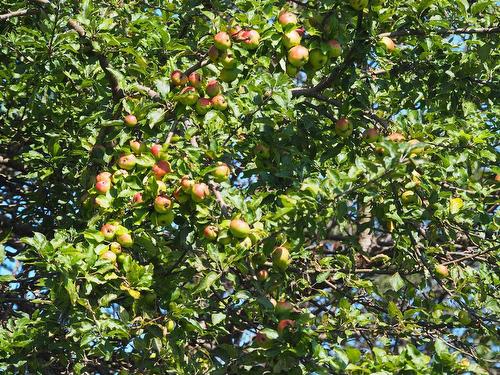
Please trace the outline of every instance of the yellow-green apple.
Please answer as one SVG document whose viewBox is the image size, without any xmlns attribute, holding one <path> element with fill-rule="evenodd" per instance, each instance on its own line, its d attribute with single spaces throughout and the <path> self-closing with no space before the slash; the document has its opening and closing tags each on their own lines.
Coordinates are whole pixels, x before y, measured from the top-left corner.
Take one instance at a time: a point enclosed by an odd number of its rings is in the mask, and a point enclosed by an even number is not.
<svg viewBox="0 0 500 375">
<path fill-rule="evenodd" d="M 342 48 L 340 44 L 337 40 L 332 39 L 327 42 L 328 52 L 329 57 L 332 58 L 338 57 L 341 56 L 342 52 Z"/>
<path fill-rule="evenodd" d="M 156 192 L 157 195 L 159 195 L 166 192 L 167 191 L 167 187 L 165 183 L 166 182 L 164 182 L 160 180 L 156 180 L 157 187 Z"/>
<path fill-rule="evenodd" d="M 272 253 L 272 257 L 273 265 L 280 270 L 284 270 L 288 267 L 291 262 L 290 255 L 288 249 L 282 246 L 279 246 L 274 249 Z"/>
<path fill-rule="evenodd" d="M 347 137 L 351 135 L 353 130 L 353 127 L 349 119 L 342 117 L 337 120 L 335 126 L 335 130 L 336 134 L 342 137 Z"/>
<path fill-rule="evenodd" d="M 115 253 L 109 250 L 107 250 L 103 252 L 99 255 L 100 259 L 112 262 L 112 263 L 116 262 L 117 256 Z"/>
<path fill-rule="evenodd" d="M 471 319 L 470 314 L 465 310 L 460 310 L 458 314 L 458 317 L 461 324 L 466 325 L 466 326 L 470 324 L 472 320 Z"/>
<path fill-rule="evenodd" d="M 153 173 L 158 181 L 160 179 L 167 174 L 172 172 L 171 167 L 169 162 L 164 160 L 160 160 L 154 164 L 152 168 Z"/>
<path fill-rule="evenodd" d="M 204 115 L 205 114 L 211 109 L 212 105 L 212 103 L 210 99 L 206 98 L 199 98 L 195 106 L 195 108 L 196 112 L 200 115 Z"/>
<path fill-rule="evenodd" d="M 100 172 L 96 177 L 96 182 L 104 181 L 109 180 L 111 179 L 111 175 L 112 176 L 110 172 Z"/>
<path fill-rule="evenodd" d="M 229 83 L 235 80 L 237 77 L 240 71 L 237 69 L 231 69 L 223 68 L 220 72 L 219 79 L 223 82 Z"/>
<path fill-rule="evenodd" d="M 110 251 L 118 255 L 118 254 L 122 253 L 122 249 L 120 244 L 117 242 L 111 242 L 109 246 Z"/>
<path fill-rule="evenodd" d="M 232 50 L 228 49 L 229 50 L 224 51 L 219 60 L 220 62 L 223 66 L 225 68 L 231 69 L 236 67 L 238 63 L 238 62 Z"/>
<path fill-rule="evenodd" d="M 173 86 L 183 86 L 188 82 L 188 78 L 184 73 L 179 70 L 174 70 L 171 74 L 170 79 L 171 77 L 171 82 Z"/>
<path fill-rule="evenodd" d="M 395 50 L 396 46 L 396 45 L 392 39 L 386 36 L 385 36 L 380 39 L 379 44 L 383 47 L 384 47 L 387 52 L 392 52 Z"/>
<path fill-rule="evenodd" d="M 155 197 L 154 204 L 154 210 L 159 213 L 164 213 L 169 212 L 172 208 L 173 203 L 172 202 L 168 197 L 162 195 Z"/>
<path fill-rule="evenodd" d="M 190 196 L 189 195 L 188 193 L 184 192 L 181 188 L 177 188 L 174 192 L 173 195 L 176 200 L 180 203 L 184 203 L 188 201 Z"/>
<path fill-rule="evenodd" d="M 176 327 L 176 323 L 172 320 L 168 320 L 166 326 L 167 332 L 172 332 L 175 328 Z"/>
<path fill-rule="evenodd" d="M 311 65 L 314 70 L 318 70 L 322 68 L 326 63 L 328 59 L 327 55 L 320 49 L 318 48 L 314 48 L 316 49 L 311 50 L 309 57 L 309 61 Z"/>
<path fill-rule="evenodd" d="M 223 163 L 218 163 L 218 164 L 214 171 L 213 172 L 214 180 L 218 182 L 222 182 L 225 181 L 229 178 L 231 171 L 227 164 Z"/>
<path fill-rule="evenodd" d="M 300 45 L 301 40 L 301 36 L 300 35 L 296 30 L 293 30 L 283 34 L 282 39 L 283 45 L 288 49 L 289 49 L 295 46 Z"/>
<path fill-rule="evenodd" d="M 117 163 L 120 168 L 126 170 L 131 170 L 135 167 L 136 163 L 136 157 L 132 154 L 126 154 L 120 156 Z"/>
<path fill-rule="evenodd" d="M 197 202 L 201 202 L 202 201 L 210 195 L 210 191 L 208 187 L 205 183 L 195 183 L 192 187 L 191 193 L 191 197 L 193 201 Z"/>
<path fill-rule="evenodd" d="M 212 80 L 208 82 L 205 89 L 206 92 L 209 97 L 213 97 L 217 95 L 221 92 L 221 86 L 216 80 Z"/>
<path fill-rule="evenodd" d="M 201 88 L 202 80 L 202 79 L 201 75 L 197 72 L 193 72 L 189 74 L 188 79 L 189 82 L 191 86 L 197 89 Z"/>
<path fill-rule="evenodd" d="M 131 140 L 129 143 L 130 148 L 134 153 L 139 155 L 140 154 L 145 150 L 145 145 L 139 141 L 137 140 Z"/>
<path fill-rule="evenodd" d="M 210 225 L 208 226 L 206 226 L 203 231 L 203 236 L 207 239 L 211 241 L 217 239 L 218 228 L 216 226 Z"/>
<path fill-rule="evenodd" d="M 248 50 L 252 50 L 256 49 L 259 45 L 260 39 L 260 34 L 255 30 L 246 30 L 241 33 L 241 37 L 243 45 L 244 48 Z"/>
<path fill-rule="evenodd" d="M 288 61 L 294 66 L 299 68 L 306 64 L 308 62 L 309 58 L 309 52 L 307 48 L 301 45 L 299 45 L 291 48 L 288 52 Z"/>
<path fill-rule="evenodd" d="M 183 104 L 187 106 L 190 106 L 195 105 L 199 98 L 199 95 L 197 91 L 194 87 L 190 86 L 187 86 L 181 90 L 179 101 Z"/>
<path fill-rule="evenodd" d="M 96 191 L 100 194 L 106 194 L 111 188 L 111 182 L 108 178 L 108 180 L 104 180 L 96 182 L 95 187 Z"/>
<path fill-rule="evenodd" d="M 233 236 L 237 238 L 246 238 L 249 234 L 251 230 L 249 224 L 244 221 L 240 219 L 234 219 L 230 221 L 229 229 L 230 231 Z"/>
<path fill-rule="evenodd" d="M 296 77 L 299 71 L 300 70 L 296 67 L 288 63 L 286 66 L 286 71 L 287 75 L 293 78 Z"/>
<path fill-rule="evenodd" d="M 280 320 L 277 326 L 277 330 L 279 334 L 283 334 L 286 330 L 291 328 L 295 325 L 295 321 L 294 320 L 286 319 L 282 319 L 284 320 Z"/>
<path fill-rule="evenodd" d="M 226 109 L 228 105 L 223 95 L 219 94 L 220 95 L 217 95 L 211 99 L 212 107 L 217 110 L 223 111 Z"/>
<path fill-rule="evenodd" d="M 221 31 L 214 36 L 214 44 L 218 50 L 225 50 L 231 47 L 231 40 L 229 34 L 223 31 Z"/>
<path fill-rule="evenodd" d="M 160 158 L 161 153 L 162 149 L 162 146 L 160 144 L 156 144 L 156 143 L 152 145 L 150 149 L 151 152 L 156 159 Z"/>
<path fill-rule="evenodd" d="M 406 190 L 408 191 L 404 191 L 401 195 L 401 200 L 404 205 L 418 204 L 420 202 L 420 198 L 419 197 L 415 192 L 411 190 Z"/>
<path fill-rule="evenodd" d="M 282 26 L 286 26 L 292 24 L 292 25 L 296 25 L 298 21 L 297 16 L 289 11 L 283 10 L 279 13 L 278 20 L 278 21 Z"/>
<path fill-rule="evenodd" d="M 132 114 L 128 114 L 130 115 L 126 115 L 123 120 L 125 125 L 130 127 L 134 127 L 138 122 L 136 116 Z"/>
<path fill-rule="evenodd" d="M 117 229 L 117 227 L 115 224 L 111 223 L 106 223 L 101 227 L 100 231 L 104 238 L 104 239 L 109 241 L 113 239 L 115 237 Z"/>
<path fill-rule="evenodd" d="M 161 214 L 157 214 L 156 219 L 156 224 L 159 226 L 166 226 L 170 225 L 173 221 L 174 219 L 174 215 L 173 211 L 171 211 Z"/>
<path fill-rule="evenodd" d="M 116 240 L 122 247 L 127 248 L 133 246 L 133 241 L 132 236 L 128 233 L 123 233 L 119 235 L 118 235 L 116 239 Z"/>
</svg>

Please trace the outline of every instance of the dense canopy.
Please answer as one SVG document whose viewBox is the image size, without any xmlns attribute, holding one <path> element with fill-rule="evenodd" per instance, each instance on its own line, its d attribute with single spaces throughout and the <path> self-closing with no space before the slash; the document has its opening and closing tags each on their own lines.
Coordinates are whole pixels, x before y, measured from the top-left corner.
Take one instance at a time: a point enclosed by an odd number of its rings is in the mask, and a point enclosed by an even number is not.
<svg viewBox="0 0 500 375">
<path fill-rule="evenodd" d="M 128 1 L 2 0 L 0 14 L 0 372 L 10 374 L 485 374 L 498 372 L 499 209 L 499 12 L 495 0 L 287 0 L 134 0 Z"/>
</svg>

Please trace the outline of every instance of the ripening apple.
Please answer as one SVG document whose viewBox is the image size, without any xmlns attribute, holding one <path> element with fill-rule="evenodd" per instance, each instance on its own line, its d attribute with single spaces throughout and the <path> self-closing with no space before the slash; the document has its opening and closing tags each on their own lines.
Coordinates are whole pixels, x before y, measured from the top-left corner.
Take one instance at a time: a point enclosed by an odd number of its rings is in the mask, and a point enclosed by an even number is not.
<svg viewBox="0 0 500 375">
<path fill-rule="evenodd" d="M 295 46 L 300 45 L 301 39 L 301 38 L 300 34 L 295 30 L 290 31 L 290 32 L 283 34 L 282 39 L 283 45 L 288 49 L 289 49 Z"/>
<path fill-rule="evenodd" d="M 100 194 L 106 194 L 111 188 L 111 181 L 109 180 L 104 180 L 96 182 L 95 187 L 96 191 Z"/>
<path fill-rule="evenodd" d="M 350 4 L 353 9 L 360 11 L 368 7 L 368 0 L 350 0 Z"/>
<path fill-rule="evenodd" d="M 279 246 L 274 249 L 272 253 L 272 257 L 273 265 L 280 270 L 284 271 L 288 267 L 291 262 L 289 251 L 285 247 Z"/>
<path fill-rule="evenodd" d="M 172 202 L 168 197 L 164 196 L 157 196 L 154 201 L 154 210 L 159 213 L 164 213 L 169 212 L 172 208 Z"/>
<path fill-rule="evenodd" d="M 190 106 L 195 105 L 199 98 L 199 95 L 197 91 L 194 87 L 190 86 L 186 86 L 188 87 L 183 88 L 180 94 L 180 96 L 179 101 L 183 104 L 187 106 Z"/>
<path fill-rule="evenodd" d="M 130 115 L 126 115 L 123 120 L 124 120 L 124 124 L 129 127 L 134 127 L 138 122 L 136 116 L 132 114 L 128 114 Z"/>
<path fill-rule="evenodd" d="M 322 68 L 326 63 L 328 61 L 328 57 L 324 54 L 322 50 L 318 48 L 311 50 L 309 57 L 309 61 L 311 65 L 314 70 L 318 70 Z"/>
<path fill-rule="evenodd" d="M 120 156 L 117 163 L 120 168 L 126 170 L 131 170 L 135 167 L 136 163 L 136 157 L 132 154 L 128 154 Z"/>
<path fill-rule="evenodd" d="M 100 259 L 112 262 L 112 263 L 116 262 L 117 256 L 115 253 L 109 250 L 107 250 L 103 252 L 99 255 Z"/>
<path fill-rule="evenodd" d="M 332 39 L 327 42 L 328 50 L 328 54 L 330 58 L 335 58 L 341 56 L 342 52 L 342 48 L 340 44 L 337 40 Z"/>
<path fill-rule="evenodd" d="M 189 82 L 191 86 L 197 89 L 201 88 L 202 80 L 202 76 L 197 72 L 193 72 L 189 74 L 188 79 Z"/>
<path fill-rule="evenodd" d="M 200 115 L 203 115 L 207 113 L 212 107 L 212 103 L 210 99 L 206 98 L 199 98 L 195 106 L 195 108 L 196 112 Z"/>
<path fill-rule="evenodd" d="M 219 163 L 213 172 L 213 176 L 215 181 L 220 182 L 226 181 L 229 178 L 231 171 L 227 164 L 223 163 Z"/>
<path fill-rule="evenodd" d="M 295 26 L 298 22 L 297 16 L 289 11 L 283 10 L 279 13 L 278 20 L 278 21 L 282 26 L 286 26 L 291 24 Z"/>
<path fill-rule="evenodd" d="M 217 239 L 218 228 L 216 226 L 210 225 L 206 227 L 205 227 L 203 231 L 203 236 L 207 239 L 211 241 Z"/>
<path fill-rule="evenodd" d="M 254 338 L 256 345 L 262 348 L 269 348 L 272 346 L 272 342 L 271 341 L 265 334 L 258 332 L 257 332 Z"/>
<path fill-rule="evenodd" d="M 390 141 L 395 142 L 401 142 L 405 140 L 405 139 L 404 135 L 398 132 L 393 132 L 386 138 Z"/>
<path fill-rule="evenodd" d="M 302 37 L 303 36 L 305 32 L 305 28 L 303 27 L 301 27 L 294 30 Z"/>
<path fill-rule="evenodd" d="M 180 185 L 183 191 L 187 192 L 191 192 L 194 184 L 194 181 L 189 178 L 189 176 L 183 176 L 180 181 Z"/>
<path fill-rule="evenodd" d="M 258 271 L 256 275 L 257 279 L 257 280 L 262 281 L 266 281 L 269 277 L 269 273 L 266 269 L 262 269 Z"/>
<path fill-rule="evenodd" d="M 157 195 L 159 195 L 166 192 L 167 191 L 167 187 L 165 183 L 166 182 L 164 182 L 160 180 L 156 180 L 157 187 L 156 192 Z"/>
<path fill-rule="evenodd" d="M 156 143 L 152 145 L 150 149 L 151 152 L 156 159 L 160 158 L 162 149 L 162 146 L 160 144 L 156 144 Z"/>
<path fill-rule="evenodd" d="M 133 194 L 132 202 L 135 204 L 139 204 L 144 202 L 143 199 L 142 193 L 141 192 L 137 192 Z"/>
<path fill-rule="evenodd" d="M 379 133 L 377 129 L 375 128 L 368 128 L 370 129 L 366 129 L 363 134 L 364 137 L 367 142 L 372 143 L 377 141 L 379 137 Z"/>
<path fill-rule="evenodd" d="M 188 201 L 190 196 L 189 194 L 185 192 L 180 188 L 179 188 L 175 190 L 173 194 L 174 198 L 180 203 L 184 203 Z"/>
<path fill-rule="evenodd" d="M 384 47 L 386 51 L 390 53 L 394 51 L 396 49 L 396 45 L 392 39 L 386 36 L 385 36 L 380 39 L 379 44 Z"/>
<path fill-rule="evenodd" d="M 231 40 L 229 34 L 223 31 L 221 31 L 214 36 L 214 44 L 218 50 L 225 50 L 231 47 Z"/>
<path fill-rule="evenodd" d="M 240 71 L 237 69 L 231 69 L 223 68 L 220 72 L 219 79 L 223 82 L 229 83 L 235 80 L 238 76 Z"/>
<path fill-rule="evenodd" d="M 243 47 L 248 50 L 253 50 L 257 48 L 258 48 L 260 40 L 260 34 L 255 30 L 248 30 L 241 33 L 241 38 L 243 43 Z"/>
<path fill-rule="evenodd" d="M 232 235 L 237 238 L 242 238 L 240 239 L 246 238 L 249 234 L 251 230 L 249 224 L 244 221 L 240 219 L 232 219 L 229 225 L 229 229 Z"/>
<path fill-rule="evenodd" d="M 444 278 L 448 277 L 449 275 L 449 270 L 447 266 L 442 264 L 437 264 L 435 267 L 435 271 L 438 276 Z"/>
<path fill-rule="evenodd" d="M 138 155 L 142 153 L 144 150 L 145 149 L 145 145 L 139 141 L 137 140 L 131 140 L 129 143 L 130 148 L 132 151 L 133 152 Z"/>
<path fill-rule="evenodd" d="M 233 26 L 227 29 L 227 31 L 231 38 L 238 40 L 238 35 L 243 31 L 241 27 L 242 26 L 236 25 Z"/>
<path fill-rule="evenodd" d="M 294 320 L 286 319 L 282 319 L 284 320 L 280 320 L 277 326 L 277 330 L 280 335 L 284 333 L 285 331 L 285 330 L 289 329 L 295 325 L 295 321 Z"/>
<path fill-rule="evenodd" d="M 298 68 L 302 67 L 304 65 L 308 62 L 309 58 L 309 52 L 307 48 L 301 45 L 300 45 L 293 47 L 289 50 L 288 55 L 288 61 L 294 66 Z"/>
<path fill-rule="evenodd" d="M 132 236 L 128 233 L 123 233 L 119 235 L 118 235 L 116 239 L 116 240 L 122 247 L 127 248 L 133 246 L 133 241 Z"/>
<path fill-rule="evenodd" d="M 214 63 L 217 62 L 220 54 L 219 50 L 217 49 L 215 45 L 213 45 L 209 48 L 208 52 L 208 56 L 210 60 Z"/>
<path fill-rule="evenodd" d="M 111 174 L 110 172 L 100 172 L 96 177 L 96 182 L 105 181 L 110 180 L 112 175 Z"/>
<path fill-rule="evenodd" d="M 161 226 L 168 226 L 172 223 L 174 219 L 174 215 L 173 211 L 170 211 L 165 213 L 156 215 L 156 225 Z"/>
<path fill-rule="evenodd" d="M 122 253 L 122 249 L 120 244 L 117 242 L 111 242 L 109 246 L 110 251 L 118 255 L 118 254 Z"/>
<path fill-rule="evenodd" d="M 210 195 L 210 191 L 208 187 L 205 183 L 195 183 L 192 188 L 191 193 L 191 198 L 196 202 L 200 202 Z"/>
<path fill-rule="evenodd" d="M 335 125 L 335 130 L 336 134 L 342 137 L 347 137 L 351 135 L 353 130 L 352 124 L 351 123 L 349 119 L 343 117 L 338 119 Z"/>
<path fill-rule="evenodd" d="M 213 97 L 217 95 L 221 92 L 221 86 L 216 80 L 212 80 L 207 83 L 205 90 L 207 94 L 209 97 Z"/>
<path fill-rule="evenodd" d="M 173 86 L 183 86 L 188 82 L 188 78 L 184 73 L 179 70 L 176 70 L 172 72 L 170 78 L 171 78 L 171 82 Z"/>
<path fill-rule="evenodd" d="M 293 78 L 296 77 L 299 71 L 300 70 L 296 67 L 288 63 L 287 63 L 286 67 L 286 71 L 287 75 Z"/>
<path fill-rule="evenodd" d="M 496 174 L 495 177 L 495 182 L 500 183 L 500 174 Z"/>
<path fill-rule="evenodd" d="M 227 49 L 229 50 L 224 51 L 219 60 L 223 67 L 229 69 L 235 68 L 238 64 L 238 61 L 235 56 L 231 49 Z"/>
<path fill-rule="evenodd" d="M 226 101 L 224 96 L 219 94 L 220 95 L 217 95 L 211 99 L 212 107 L 216 110 L 224 111 L 226 109 L 228 105 Z"/>
<path fill-rule="evenodd" d="M 292 312 L 293 308 L 293 306 L 288 302 L 284 300 L 280 300 L 282 301 L 278 301 L 275 307 L 275 312 L 276 312 L 278 316 L 287 316 Z"/>
<path fill-rule="evenodd" d="M 114 238 L 116 233 L 117 227 L 115 224 L 111 223 L 106 223 L 101 227 L 100 231 L 104 238 L 104 239 L 109 241 L 113 239 Z"/>
<path fill-rule="evenodd" d="M 167 174 L 172 172 L 171 167 L 169 162 L 164 160 L 160 160 L 154 164 L 152 168 L 153 173 L 158 181 L 160 179 Z"/>
</svg>

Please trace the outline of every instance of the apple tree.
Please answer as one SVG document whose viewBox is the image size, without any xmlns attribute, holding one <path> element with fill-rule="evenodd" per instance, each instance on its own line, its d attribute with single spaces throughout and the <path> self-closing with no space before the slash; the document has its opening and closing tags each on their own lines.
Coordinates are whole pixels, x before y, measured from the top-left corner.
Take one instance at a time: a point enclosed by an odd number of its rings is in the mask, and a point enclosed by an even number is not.
<svg viewBox="0 0 500 375">
<path fill-rule="evenodd" d="M 7 374 L 483 374 L 498 372 L 499 200 L 500 169 L 498 165 L 499 34 L 497 1 L 489 0 L 289 0 L 133 0 L 129 1 L 3 0 L 0 9 L 0 370 Z"/>
</svg>

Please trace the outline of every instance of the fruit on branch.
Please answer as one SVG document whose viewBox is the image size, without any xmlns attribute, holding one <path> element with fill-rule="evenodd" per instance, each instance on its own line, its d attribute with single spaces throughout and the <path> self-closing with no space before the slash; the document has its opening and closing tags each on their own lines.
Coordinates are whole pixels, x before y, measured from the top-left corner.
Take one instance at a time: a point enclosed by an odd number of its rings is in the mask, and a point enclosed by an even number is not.
<svg viewBox="0 0 500 375">
<path fill-rule="evenodd" d="M 176 70 L 172 72 L 170 78 L 171 78 L 171 82 L 173 86 L 183 86 L 188 83 L 188 78 L 184 73 L 179 70 Z"/>
<path fill-rule="evenodd" d="M 353 9 L 360 11 L 368 7 L 368 0 L 350 0 L 350 4 Z"/>
<path fill-rule="evenodd" d="M 379 133 L 377 129 L 375 128 L 369 128 L 364 131 L 363 135 L 367 142 L 372 143 L 377 141 L 379 137 Z"/>
<path fill-rule="evenodd" d="M 237 238 L 242 238 L 240 239 L 246 238 L 249 234 L 251 230 L 249 225 L 244 220 L 238 219 L 232 219 L 229 225 L 229 229 L 232 235 Z"/>
<path fill-rule="evenodd" d="M 156 222 L 155 224 L 159 226 L 166 226 L 170 225 L 173 221 L 174 219 L 174 215 L 172 211 L 169 211 L 169 212 L 161 214 L 157 214 L 156 218 Z"/>
<path fill-rule="evenodd" d="M 273 266 L 277 268 L 278 269 L 283 271 L 287 269 L 291 262 L 289 251 L 285 247 L 281 246 L 280 246 L 278 247 L 277 247 L 273 250 L 272 255 Z"/>
<path fill-rule="evenodd" d="M 213 241 L 217 239 L 218 229 L 216 226 L 210 225 L 208 226 L 206 226 L 203 231 L 203 236 L 207 239 L 211 241 Z"/>
<path fill-rule="evenodd" d="M 160 158 L 162 149 L 162 146 L 160 144 L 156 144 L 156 143 L 152 145 L 150 149 L 151 152 L 156 159 Z"/>
<path fill-rule="evenodd" d="M 179 188 L 175 190 L 173 194 L 174 198 L 180 203 L 184 203 L 188 201 L 190 196 L 180 188 Z"/>
<path fill-rule="evenodd" d="M 123 120 L 125 125 L 129 127 L 134 127 L 138 122 L 136 116 L 132 114 L 128 114 L 130 115 L 126 115 Z"/>
<path fill-rule="evenodd" d="M 349 119 L 348 119 L 344 117 L 338 119 L 335 125 L 335 130 L 336 134 L 342 137 L 347 137 L 351 135 L 353 130 L 353 127 Z"/>
<path fill-rule="evenodd" d="M 387 52 L 392 52 L 396 49 L 396 45 L 392 39 L 386 36 L 385 36 L 380 39 L 379 44 L 383 47 L 384 47 Z"/>
<path fill-rule="evenodd" d="M 237 66 L 238 62 L 232 50 L 228 49 L 229 50 L 224 51 L 219 60 L 221 64 L 222 64 L 224 68 L 231 69 L 235 68 Z"/>
<path fill-rule="evenodd" d="M 171 200 L 168 197 L 160 195 L 155 198 L 154 203 L 154 210 L 158 213 L 165 213 L 169 212 L 172 208 L 173 204 Z"/>
<path fill-rule="evenodd" d="M 435 267 L 435 273 L 436 273 L 438 277 L 445 278 L 449 276 L 449 270 L 447 266 L 442 264 L 437 264 Z"/>
<path fill-rule="evenodd" d="M 108 178 L 108 180 L 104 180 L 96 182 L 95 187 L 96 191 L 100 194 L 106 194 L 111 188 L 111 182 Z"/>
<path fill-rule="evenodd" d="M 159 195 L 166 192 L 167 190 L 166 183 L 160 180 L 156 180 L 157 187 L 156 192 L 157 195 Z"/>
<path fill-rule="evenodd" d="M 111 178 L 111 173 L 109 172 L 100 172 L 96 177 L 96 182 L 105 181 L 110 180 Z"/>
<path fill-rule="evenodd" d="M 231 171 L 227 164 L 223 163 L 218 163 L 218 165 L 217 166 L 213 172 L 213 176 L 215 181 L 220 182 L 226 181 L 229 177 L 231 173 Z"/>
<path fill-rule="evenodd" d="M 208 186 L 204 183 L 195 183 L 192 187 L 191 194 L 191 198 L 196 202 L 201 202 L 210 195 L 210 191 Z"/>
<path fill-rule="evenodd" d="M 172 320 L 171 319 L 167 321 L 166 328 L 167 332 L 171 332 L 175 329 L 176 325 L 176 323 Z"/>
<path fill-rule="evenodd" d="M 256 156 L 261 158 L 264 159 L 269 159 L 270 157 L 270 148 L 266 145 L 261 143 L 256 145 L 254 151 Z"/>
<path fill-rule="evenodd" d="M 300 70 L 296 67 L 288 63 L 287 63 L 286 67 L 286 71 L 287 75 L 291 77 L 292 78 L 296 77 L 299 71 Z"/>
<path fill-rule="evenodd" d="M 231 69 L 223 68 L 220 73 L 219 78 L 222 82 L 230 83 L 236 79 L 240 71 L 237 69 Z"/>
<path fill-rule="evenodd" d="M 407 206 L 413 204 L 420 204 L 420 199 L 418 195 L 413 191 L 411 190 L 406 190 L 408 191 L 404 191 L 401 195 L 401 200 L 403 204 L 403 205 Z"/>
<path fill-rule="evenodd" d="M 238 41 L 239 35 L 242 31 L 242 28 L 238 25 L 234 25 L 228 29 L 228 34 L 229 32 L 230 37 Z"/>
<path fill-rule="evenodd" d="M 144 202 L 143 199 L 142 193 L 140 192 L 135 192 L 132 199 L 133 204 L 140 204 Z"/>
<path fill-rule="evenodd" d="M 390 141 L 395 142 L 401 142 L 405 140 L 405 139 L 404 135 L 398 132 L 393 132 L 386 138 Z"/>
<path fill-rule="evenodd" d="M 136 157 L 132 154 L 127 154 L 119 157 L 117 165 L 122 169 L 127 170 L 131 170 L 135 167 L 136 163 Z"/>
<path fill-rule="evenodd" d="M 106 223 L 101 227 L 100 231 L 104 238 L 104 239 L 109 241 L 113 239 L 115 237 L 117 229 L 117 227 L 115 224 L 111 223 Z"/>
<path fill-rule="evenodd" d="M 199 94 L 195 88 L 191 86 L 186 86 L 188 87 L 183 88 L 180 94 L 179 101 L 183 104 L 187 106 L 190 106 L 195 105 L 199 98 Z"/>
<path fill-rule="evenodd" d="M 194 184 L 194 181 L 189 178 L 189 176 L 183 176 L 180 181 L 180 185 L 183 191 L 186 192 L 191 192 Z"/>
<path fill-rule="evenodd" d="M 133 241 L 132 236 L 128 233 L 123 233 L 119 235 L 118 235 L 116 239 L 116 240 L 122 247 L 127 248 L 132 247 L 133 245 Z"/>
<path fill-rule="evenodd" d="M 215 45 L 213 45 L 209 48 L 208 52 L 208 56 L 210 60 L 214 63 L 216 63 L 217 62 L 220 55 L 220 52 Z"/>
<path fill-rule="evenodd" d="M 300 45 L 301 39 L 301 35 L 295 30 L 293 30 L 284 34 L 283 33 L 282 39 L 283 45 L 288 49 L 289 49 L 295 46 Z"/>
<path fill-rule="evenodd" d="M 112 263 L 116 262 L 117 256 L 115 253 L 109 250 L 107 250 L 103 252 L 99 255 L 100 259 L 112 262 Z"/>
<path fill-rule="evenodd" d="M 293 306 L 288 302 L 284 300 L 280 300 L 282 301 L 278 301 L 275 306 L 275 311 L 278 316 L 288 317 L 291 312 L 292 312 L 293 308 Z"/>
<path fill-rule="evenodd" d="M 221 31 L 214 36 L 214 44 L 218 50 L 225 50 L 231 47 L 231 39 L 228 33 Z"/>
<path fill-rule="evenodd" d="M 191 86 L 197 89 L 201 88 L 202 80 L 202 76 L 197 72 L 193 72 L 188 76 L 188 80 Z"/>
<path fill-rule="evenodd" d="M 200 115 L 204 115 L 205 114 L 211 109 L 212 105 L 212 103 L 210 99 L 206 98 L 199 98 L 195 106 L 195 108 L 196 112 Z"/>
<path fill-rule="evenodd" d="M 278 22 L 283 26 L 292 25 L 296 25 L 298 22 L 297 16 L 289 11 L 283 10 L 279 13 L 278 20 Z"/>
<path fill-rule="evenodd" d="M 208 96 L 213 97 L 217 95 L 221 92 L 222 89 L 220 84 L 215 80 L 212 80 L 207 83 L 205 90 Z"/>
<path fill-rule="evenodd" d="M 466 326 L 470 324 L 472 320 L 471 319 L 470 314 L 465 310 L 460 310 L 458 314 L 458 318 L 460 323 Z"/>
<path fill-rule="evenodd" d="M 266 281 L 269 277 L 269 272 L 265 269 L 261 269 L 256 273 L 257 280 L 262 281 Z"/>
<path fill-rule="evenodd" d="M 335 58 L 341 56 L 342 52 L 342 48 L 340 44 L 337 40 L 331 39 L 333 40 L 329 40 L 327 43 L 328 54 L 330 58 Z"/>
<path fill-rule="evenodd" d="M 145 145 L 139 141 L 137 140 L 131 140 L 129 143 L 129 144 L 131 151 L 138 155 L 142 153 L 145 149 Z"/>
<path fill-rule="evenodd" d="M 267 348 L 271 347 L 272 343 L 270 339 L 264 334 L 263 333 L 257 332 L 254 338 L 256 345 L 262 348 Z"/>
<path fill-rule="evenodd" d="M 304 65 L 308 62 L 309 58 L 309 52 L 307 48 L 301 45 L 299 45 L 291 48 L 288 53 L 288 61 L 294 66 L 298 68 L 302 67 Z"/>
<path fill-rule="evenodd" d="M 294 320 L 286 319 L 282 319 L 284 320 L 280 320 L 277 326 L 277 330 L 280 335 L 282 335 L 285 331 L 290 329 L 291 328 L 295 325 L 295 321 Z"/>
<path fill-rule="evenodd" d="M 328 61 L 328 57 L 324 54 L 322 50 L 318 48 L 311 50 L 309 57 L 309 61 L 311 65 L 314 70 L 318 70 L 322 68 L 326 63 Z"/>
<path fill-rule="evenodd" d="M 122 253 L 122 249 L 120 244 L 117 242 L 111 242 L 109 246 L 110 251 L 118 255 L 118 254 Z"/>
<path fill-rule="evenodd" d="M 212 98 L 211 101 L 213 108 L 217 110 L 223 111 L 226 109 L 228 105 L 224 96 L 219 94 Z"/>
<path fill-rule="evenodd" d="M 157 180 L 159 180 L 164 176 L 167 174 L 172 172 L 171 167 L 169 162 L 164 160 L 160 160 L 154 164 L 152 168 L 153 173 L 155 176 Z"/>
<path fill-rule="evenodd" d="M 253 50 L 257 48 L 258 48 L 260 40 L 260 34 L 255 30 L 246 30 L 241 33 L 241 40 L 243 44 L 243 47 L 248 50 Z"/>
<path fill-rule="evenodd" d="M 305 28 L 303 27 L 301 27 L 294 30 L 302 37 L 303 36 L 305 32 Z"/>
</svg>

